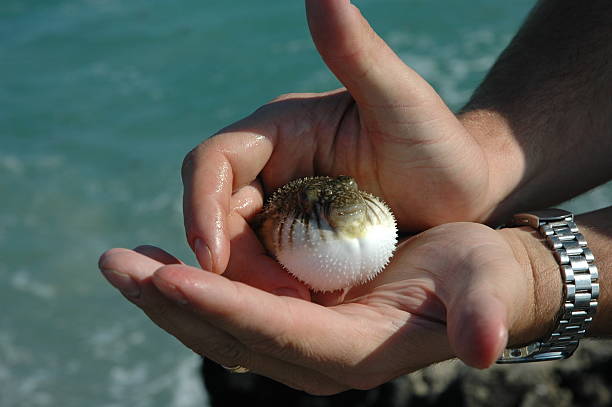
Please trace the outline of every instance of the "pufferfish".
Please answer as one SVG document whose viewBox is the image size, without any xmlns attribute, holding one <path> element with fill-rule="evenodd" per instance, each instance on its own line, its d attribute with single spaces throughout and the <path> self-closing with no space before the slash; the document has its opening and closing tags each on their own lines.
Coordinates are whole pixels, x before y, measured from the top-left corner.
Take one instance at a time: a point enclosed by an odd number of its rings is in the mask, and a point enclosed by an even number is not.
<svg viewBox="0 0 612 407">
<path fill-rule="evenodd" d="M 255 229 L 264 246 L 286 270 L 315 291 L 332 291 L 357 285 L 372 279 L 383 270 L 393 255 L 397 242 L 397 230 L 395 218 L 387 205 L 374 195 L 359 190 L 356 181 L 348 176 L 327 177 L 322 176 L 296 179 L 276 190 L 267 201 L 254 223 Z"/>
</svg>

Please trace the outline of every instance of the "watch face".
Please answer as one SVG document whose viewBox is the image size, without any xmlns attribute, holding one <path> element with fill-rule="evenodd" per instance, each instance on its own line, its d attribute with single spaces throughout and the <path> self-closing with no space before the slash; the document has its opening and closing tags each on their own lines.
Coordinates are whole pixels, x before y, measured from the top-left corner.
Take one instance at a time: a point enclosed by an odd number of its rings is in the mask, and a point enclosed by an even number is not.
<svg viewBox="0 0 612 407">
<path fill-rule="evenodd" d="M 553 221 L 566 220 L 570 221 L 573 220 L 573 213 L 560 209 L 554 208 L 548 208 L 550 209 L 535 210 L 527 212 L 515 214 L 513 218 L 516 225 L 528 225 L 535 228 L 539 227 L 542 222 L 549 222 Z"/>
</svg>

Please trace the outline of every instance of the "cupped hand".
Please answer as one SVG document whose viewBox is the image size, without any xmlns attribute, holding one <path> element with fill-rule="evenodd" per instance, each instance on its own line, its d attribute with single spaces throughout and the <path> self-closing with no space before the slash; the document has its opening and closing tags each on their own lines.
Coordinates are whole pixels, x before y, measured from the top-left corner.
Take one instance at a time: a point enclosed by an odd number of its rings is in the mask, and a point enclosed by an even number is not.
<svg viewBox="0 0 612 407">
<path fill-rule="evenodd" d="M 242 229 L 249 218 L 237 216 L 231 209 L 236 194 L 247 188 L 266 194 L 295 178 L 312 175 L 351 175 L 361 188 L 383 198 L 395 213 L 401 231 L 412 232 L 451 221 L 463 220 L 480 221 L 486 218 L 498 201 L 491 193 L 488 162 L 480 146 L 427 82 L 402 62 L 399 58 L 372 29 L 357 9 L 347 0 L 306 0 L 309 25 L 314 41 L 325 62 L 347 89 L 325 93 L 285 95 L 259 109 L 250 116 L 226 128 L 197 147 L 187 155 L 183 167 L 185 224 L 188 241 L 203 268 L 220 274 L 226 270 L 230 255 L 238 255 L 230 244 L 232 230 Z M 243 202 L 242 210 L 249 215 L 261 207 L 262 196 Z"/>
<path fill-rule="evenodd" d="M 529 239 L 541 246 L 546 258 L 546 248 L 525 230 L 495 231 L 483 225 L 471 223 L 454 223 L 435 227 L 402 243 L 387 270 L 370 283 L 350 290 L 341 304 L 328 307 L 286 296 L 278 296 L 237 281 L 185 265 L 161 249 L 148 246 L 134 250 L 114 249 L 101 256 L 100 267 L 106 277 L 155 322 L 197 353 L 228 366 L 240 365 L 295 388 L 315 394 L 333 394 L 350 388 L 367 389 L 401 375 L 456 356 L 472 366 L 483 368 L 492 364 L 508 341 L 512 344 L 528 342 L 544 335 L 552 322 L 558 305 L 552 301 L 551 307 L 535 301 L 534 292 L 546 299 L 558 296 L 561 290 L 535 278 L 531 271 Z"/>
</svg>

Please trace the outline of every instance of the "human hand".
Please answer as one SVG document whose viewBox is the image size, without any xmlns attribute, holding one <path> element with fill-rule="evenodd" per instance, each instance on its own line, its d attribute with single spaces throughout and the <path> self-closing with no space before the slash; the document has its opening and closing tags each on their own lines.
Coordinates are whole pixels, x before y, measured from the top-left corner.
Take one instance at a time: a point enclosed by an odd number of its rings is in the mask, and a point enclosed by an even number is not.
<svg viewBox="0 0 612 407">
<path fill-rule="evenodd" d="M 557 265 L 545 246 L 538 241 L 534 231 L 518 229 L 495 231 L 485 226 L 471 223 L 455 223 L 436 227 L 401 243 L 393 260 L 384 273 L 368 284 L 351 289 L 340 304 L 328 307 L 294 298 L 274 295 L 240 282 L 184 265 L 160 249 L 144 246 L 135 250 L 113 249 L 102 256 L 100 266 L 111 283 L 123 291 L 128 299 L 144 310 L 151 319 L 196 352 L 224 365 L 241 365 L 292 387 L 314 394 L 332 394 L 351 388 L 368 389 L 398 376 L 455 356 L 472 366 L 483 368 L 494 362 L 506 344 L 517 345 L 544 336 L 553 323 L 561 291 Z M 531 259 L 538 268 L 533 271 Z"/>
<path fill-rule="evenodd" d="M 351 175 L 361 188 L 383 198 L 395 212 L 401 232 L 413 232 L 450 221 L 462 220 L 483 221 L 503 197 L 489 176 L 491 160 L 486 158 L 479 144 L 425 80 L 404 64 L 373 30 L 348 0 L 306 0 L 308 19 L 314 41 L 325 62 L 347 89 L 318 94 L 300 94 L 286 95 L 264 106 L 245 119 L 226 128 L 194 149 L 186 158 L 183 166 L 185 227 L 188 241 L 204 269 L 224 273 L 231 255 L 239 254 L 229 236 L 245 228 L 249 218 L 234 215 L 231 209 L 235 196 L 245 189 L 254 189 L 265 195 L 294 178 L 312 175 Z M 249 215 L 261 207 L 262 197 L 255 197 L 241 206 Z M 495 171 L 497 180 L 506 175 L 506 171 Z M 508 157 L 509 150 L 494 153 Z"/>
</svg>

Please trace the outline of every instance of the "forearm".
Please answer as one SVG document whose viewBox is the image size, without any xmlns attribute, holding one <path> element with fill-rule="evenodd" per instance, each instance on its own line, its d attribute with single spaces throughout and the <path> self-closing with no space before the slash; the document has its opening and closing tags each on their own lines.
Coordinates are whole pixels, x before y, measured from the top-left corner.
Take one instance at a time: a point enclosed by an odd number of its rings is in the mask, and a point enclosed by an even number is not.
<svg viewBox="0 0 612 407">
<path fill-rule="evenodd" d="M 513 323 L 511 330 L 510 345 L 523 344 L 545 336 L 554 328 L 558 311 L 561 305 L 562 291 L 562 284 L 560 268 L 553 255 L 538 232 L 530 227 L 501 229 L 500 231 L 513 248 L 517 260 L 522 266 L 525 273 L 533 275 L 533 282 L 534 302 L 531 308 L 532 316 L 522 315 Z M 612 206 L 607 208 L 576 217 L 576 222 L 581 232 L 584 236 L 595 257 L 595 264 L 599 271 L 599 281 L 600 291 L 598 308 L 591 326 L 589 336 L 612 337 Z"/>
<path fill-rule="evenodd" d="M 489 215 L 489 221 L 494 222 L 520 210 L 548 206 L 578 194 L 608 180 L 612 175 L 610 156 L 612 149 L 612 22 L 612 1 L 598 0 L 585 3 L 563 0 L 545 0 L 538 3 L 521 29 L 500 57 L 461 114 L 460 119 L 480 144 L 487 157 L 491 176 L 490 199 L 497 201 L 497 209 Z"/>
</svg>

